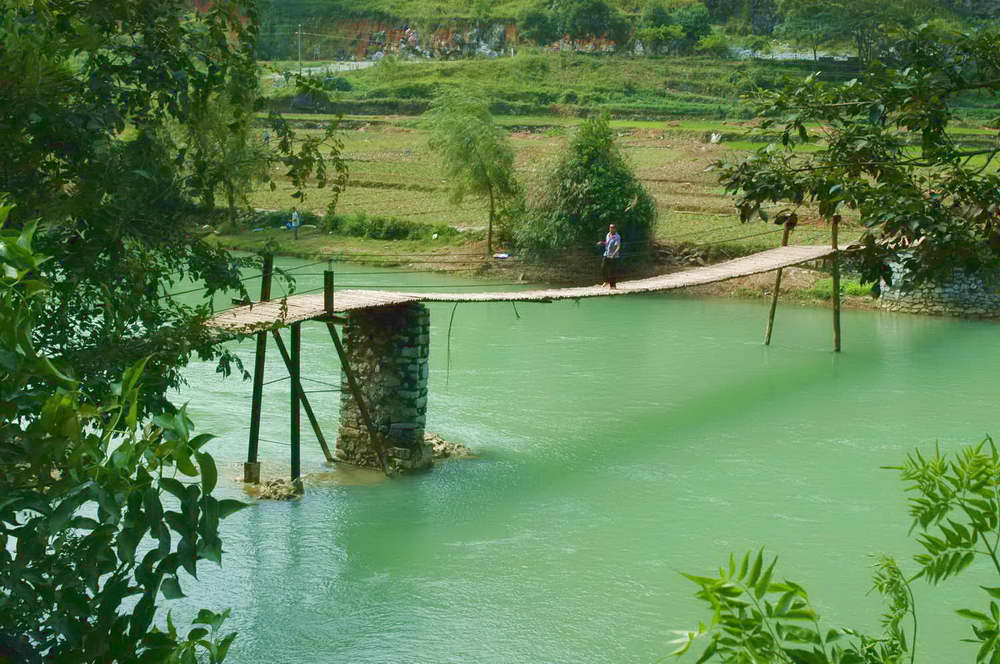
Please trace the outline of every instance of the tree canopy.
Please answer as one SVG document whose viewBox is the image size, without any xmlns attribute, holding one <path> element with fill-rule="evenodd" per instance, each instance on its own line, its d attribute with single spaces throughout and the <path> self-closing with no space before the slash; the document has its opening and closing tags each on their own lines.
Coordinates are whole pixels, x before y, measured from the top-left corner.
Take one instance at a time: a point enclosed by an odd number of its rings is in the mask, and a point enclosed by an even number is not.
<svg viewBox="0 0 1000 664">
<path fill-rule="evenodd" d="M 257 19 L 253 1 L 217 2 L 212 9 L 197 13 L 183 0 L 157 0 L 137 5 L 129 0 L 35 0 L 0 4 L 0 141 L 5 157 L 0 166 L 0 188 L 16 205 L 7 226 L 19 229 L 30 220 L 38 220 L 37 247 L 54 258 L 39 268 L 55 293 L 35 332 L 40 347 L 71 362 L 81 374 L 83 390 L 108 391 L 126 367 L 148 356 L 145 405 L 156 411 L 170 408 L 164 394 L 180 382 L 179 368 L 193 352 L 207 357 L 219 354 L 197 322 L 212 311 L 208 300 L 195 307 L 167 295 L 192 282 L 206 285 L 208 295 L 224 289 L 241 290 L 240 269 L 254 260 L 233 257 L 202 241 L 200 202 L 233 181 L 232 157 L 239 154 L 259 103 L 255 50 Z M 325 137 L 298 139 L 280 117 L 272 115 L 273 158 L 284 166 L 300 201 L 311 177 L 321 186 L 342 187 L 347 173 L 334 145 L 332 161 L 319 152 Z M 254 172 L 268 178 L 269 167 Z M 237 149 L 219 150 L 220 142 Z M 240 196 L 230 187 L 232 201 Z"/>
<path fill-rule="evenodd" d="M 516 231 L 517 243 L 530 251 L 545 253 L 591 245 L 606 232 L 608 224 L 616 224 L 627 246 L 644 245 L 652 233 L 657 217 L 655 201 L 637 178 L 616 144 L 607 117 L 597 116 L 588 119 L 582 124 L 566 152 L 552 171 L 535 204 L 525 212 L 526 221 Z"/>
<path fill-rule="evenodd" d="M 1000 91 L 1000 33 L 991 30 L 970 34 L 941 33 L 928 26 L 893 44 L 894 59 L 843 85 L 827 85 L 815 76 L 782 91 L 763 92 L 756 98 L 763 132 L 779 132 L 781 138 L 740 161 L 716 164 L 726 189 L 736 195 L 742 218 L 783 221 L 807 206 L 814 206 L 825 219 L 849 209 L 859 216 L 864 229 L 863 277 L 873 282 L 886 275 L 886 262 L 900 261 L 913 283 L 948 279 L 957 267 L 978 270 L 996 268 L 1000 257 L 1000 180 L 994 160 L 999 150 L 995 137 L 980 145 L 969 145 L 950 129 L 956 99 L 965 94 Z M 766 204 L 785 204 L 777 215 L 767 211 Z"/>
</svg>

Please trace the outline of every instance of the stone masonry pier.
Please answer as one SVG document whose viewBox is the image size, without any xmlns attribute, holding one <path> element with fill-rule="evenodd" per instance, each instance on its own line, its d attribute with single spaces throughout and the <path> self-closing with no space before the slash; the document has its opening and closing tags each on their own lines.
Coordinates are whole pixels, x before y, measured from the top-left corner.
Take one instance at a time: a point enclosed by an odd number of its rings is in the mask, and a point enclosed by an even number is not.
<svg viewBox="0 0 1000 664">
<path fill-rule="evenodd" d="M 393 472 L 404 472 L 429 467 L 432 463 L 432 449 L 424 441 L 426 415 L 429 342 L 429 310 L 418 302 L 394 306 L 350 311 L 343 329 L 344 343 L 347 358 L 360 384 L 373 423 L 386 448 L 389 468 Z M 341 416 L 335 455 L 338 460 L 365 467 L 382 469 L 376 448 L 372 447 L 370 437 L 357 403 L 351 394 L 346 375 L 342 372 Z"/>
</svg>

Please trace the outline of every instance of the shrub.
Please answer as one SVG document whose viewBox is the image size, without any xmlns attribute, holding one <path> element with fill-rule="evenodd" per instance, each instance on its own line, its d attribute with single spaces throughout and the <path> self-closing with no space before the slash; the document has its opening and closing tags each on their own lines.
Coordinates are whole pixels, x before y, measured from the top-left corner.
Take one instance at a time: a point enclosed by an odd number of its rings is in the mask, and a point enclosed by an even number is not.
<svg viewBox="0 0 1000 664">
<path fill-rule="evenodd" d="M 854 279 L 842 279 L 840 286 L 841 295 L 860 297 L 872 296 L 873 292 L 873 284 L 861 282 Z M 803 293 L 813 298 L 826 300 L 831 299 L 833 292 L 833 282 L 832 278 L 825 278 L 819 280 L 809 289 Z"/>
<path fill-rule="evenodd" d="M 327 215 L 323 220 L 323 226 L 328 232 L 342 235 L 382 240 L 430 240 L 435 233 L 440 238 L 453 238 L 459 235 L 459 231 L 445 224 L 425 224 L 402 219 L 368 214 L 364 212 L 358 212 L 347 215 Z"/>
<path fill-rule="evenodd" d="M 730 57 L 732 53 L 729 41 L 723 33 L 712 33 L 702 37 L 698 42 L 694 50 L 699 53 L 715 57 L 723 58 Z"/>
<path fill-rule="evenodd" d="M 255 215 L 250 221 L 250 225 L 254 228 L 282 228 L 291 218 L 292 211 L 289 209 L 281 210 L 262 212 Z M 318 226 L 321 224 L 321 218 L 317 215 L 311 212 L 300 210 L 300 220 L 303 225 L 310 224 Z"/>
<path fill-rule="evenodd" d="M 548 179 L 538 204 L 524 212 L 523 221 L 514 232 L 515 243 L 524 250 L 535 253 L 549 253 L 567 248 L 589 246 L 602 236 L 610 222 L 617 225 L 624 240 L 634 244 L 645 242 L 651 235 L 656 219 L 656 208 L 654 200 L 638 180 L 614 141 L 614 136 L 606 116 L 589 119 L 582 125 L 567 151 Z"/>
<path fill-rule="evenodd" d="M 353 87 L 346 77 L 336 76 L 329 76 L 324 78 L 322 84 L 323 89 L 330 91 L 342 91 L 347 92 L 353 90 Z"/>
</svg>

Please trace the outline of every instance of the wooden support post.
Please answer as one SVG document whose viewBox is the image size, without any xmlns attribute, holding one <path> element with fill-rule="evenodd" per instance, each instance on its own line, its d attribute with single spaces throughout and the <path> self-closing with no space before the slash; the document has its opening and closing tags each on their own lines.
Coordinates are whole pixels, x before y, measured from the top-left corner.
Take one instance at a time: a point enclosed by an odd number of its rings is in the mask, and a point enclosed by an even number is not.
<svg viewBox="0 0 1000 664">
<path fill-rule="evenodd" d="M 772 295 L 768 319 L 765 335 L 764 345 L 769 345 L 771 341 L 776 310 L 782 278 L 783 271 L 780 267 L 776 272 L 775 284 Z M 788 245 L 790 233 L 796 224 L 791 221 L 784 223 L 784 229 L 781 246 L 784 247 Z"/>
<path fill-rule="evenodd" d="M 314 412 L 302 386 L 300 376 L 293 374 L 293 359 L 290 355 L 278 331 L 274 329 L 273 333 L 276 345 L 292 380 L 292 389 L 298 391 L 300 401 L 327 461 L 332 463 L 336 460 L 332 455 Z M 293 325 L 293 339 L 295 329 Z"/>
<path fill-rule="evenodd" d="M 265 366 L 267 339 L 267 331 L 257 332 L 252 397 L 250 431 L 248 445 L 248 459 L 244 466 L 244 482 L 256 484 L 260 482 L 260 463 L 258 459 L 263 385 Z M 260 300 L 264 302 L 270 300 L 271 283 L 273 268 L 273 255 L 267 253 L 263 260 L 261 295 Z"/>
<path fill-rule="evenodd" d="M 329 331 L 337 352 L 352 395 L 356 402 L 363 421 L 368 431 L 372 444 L 378 455 L 384 471 L 388 476 L 389 472 L 387 455 L 384 444 L 375 427 L 359 386 L 340 339 L 332 322 L 328 322 L 327 327 Z"/>
<path fill-rule="evenodd" d="M 291 368 L 290 373 L 292 386 L 291 387 L 290 439 L 291 455 L 290 463 L 291 467 L 291 481 L 298 486 L 300 480 L 300 412 L 299 406 L 301 399 L 300 377 L 301 333 L 301 323 L 294 323 L 291 327 Z"/>
<path fill-rule="evenodd" d="M 334 315 L 334 273 L 332 265 L 332 261 L 328 261 L 328 269 L 324 271 L 324 307 L 325 313 L 329 316 Z"/>
<path fill-rule="evenodd" d="M 834 249 L 832 271 L 833 282 L 832 286 L 833 308 L 834 352 L 841 352 L 841 304 L 840 281 L 840 253 L 838 239 L 838 230 L 840 219 L 840 215 L 834 215 L 831 220 L 832 228 L 832 248 Z"/>
</svg>

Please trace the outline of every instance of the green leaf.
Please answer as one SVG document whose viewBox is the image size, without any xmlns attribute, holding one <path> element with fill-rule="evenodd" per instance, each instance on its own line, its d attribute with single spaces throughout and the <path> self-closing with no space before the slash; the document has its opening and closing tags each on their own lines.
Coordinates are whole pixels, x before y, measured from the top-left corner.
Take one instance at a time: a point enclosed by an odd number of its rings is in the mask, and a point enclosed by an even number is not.
<svg viewBox="0 0 1000 664">
<path fill-rule="evenodd" d="M 710 659 L 715 653 L 717 649 L 718 645 L 718 639 L 713 639 L 707 646 L 705 650 L 696 662 L 696 664 L 702 664 Z"/>
<path fill-rule="evenodd" d="M 161 488 L 167 491 L 179 499 L 184 500 L 186 493 L 184 485 L 179 481 L 173 478 L 160 478 L 159 483 Z"/>
<path fill-rule="evenodd" d="M 960 609 L 955 612 L 961 616 L 969 619 L 988 624 L 992 622 L 989 616 L 980 612 L 975 611 L 968 609 Z"/>
<path fill-rule="evenodd" d="M 221 519 L 225 518 L 242 509 L 249 507 L 249 503 L 245 503 L 237 500 L 229 499 L 223 499 L 218 502 L 219 514 L 219 518 Z"/>
<path fill-rule="evenodd" d="M 768 590 L 774 567 L 778 559 L 774 558 L 764 574 L 756 585 L 755 595 L 758 600 L 763 598 Z"/>
<path fill-rule="evenodd" d="M 993 598 L 1000 599 L 1000 587 L 991 587 L 979 586 L 984 590 Z"/>
<path fill-rule="evenodd" d="M 180 585 L 179 580 L 176 576 L 171 576 L 164 579 L 161 585 L 161 591 L 166 599 L 171 600 L 185 597 Z"/>
<path fill-rule="evenodd" d="M 198 452 L 195 455 L 201 471 L 203 494 L 208 495 L 213 491 L 217 482 L 217 469 L 213 457 L 207 453 Z"/>
<path fill-rule="evenodd" d="M 747 584 L 752 587 L 755 586 L 761 572 L 763 561 L 763 548 L 758 553 L 753 564 L 750 574 L 747 580 Z"/>
</svg>

